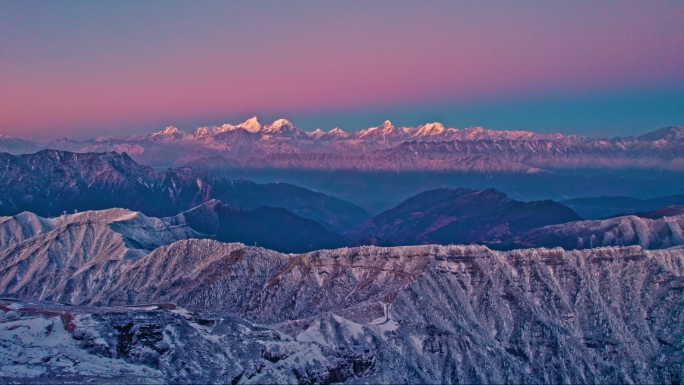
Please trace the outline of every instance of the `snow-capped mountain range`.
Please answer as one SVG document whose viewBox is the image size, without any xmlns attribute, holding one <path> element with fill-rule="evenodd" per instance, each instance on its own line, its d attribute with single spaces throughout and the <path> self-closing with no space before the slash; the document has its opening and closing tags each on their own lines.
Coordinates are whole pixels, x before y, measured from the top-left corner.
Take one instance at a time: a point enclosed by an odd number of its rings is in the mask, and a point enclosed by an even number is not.
<svg viewBox="0 0 684 385">
<path fill-rule="evenodd" d="M 608 139 L 556 134 L 540 134 L 524 131 L 499 131 L 473 127 L 462 129 L 448 128 L 436 122 L 413 127 L 395 127 L 389 120 L 378 126 L 348 133 L 336 128 L 326 132 L 319 129 L 312 132 L 303 132 L 287 119 L 279 119 L 269 124 L 263 124 L 255 117 L 241 123 L 198 127 L 191 134 L 170 126 L 159 132 L 125 137 L 103 137 L 82 141 L 63 139 L 41 144 L 10 137 L 0 137 L 0 151 L 16 154 L 35 152 L 43 148 L 48 148 L 79 152 L 101 152 L 108 151 L 125 152 L 138 162 L 156 167 L 181 166 L 193 162 L 206 168 L 238 167 L 243 168 L 280 168 L 268 157 L 293 158 L 296 166 L 305 169 L 321 169 L 320 158 L 308 158 L 303 154 L 325 154 L 327 169 L 345 169 L 356 165 L 368 171 L 393 169 L 492 172 L 532 172 L 588 168 L 609 169 L 630 168 L 684 171 L 684 126 L 668 127 L 643 135 Z M 480 156 L 480 166 L 472 170 L 452 165 L 473 156 Z"/>
</svg>

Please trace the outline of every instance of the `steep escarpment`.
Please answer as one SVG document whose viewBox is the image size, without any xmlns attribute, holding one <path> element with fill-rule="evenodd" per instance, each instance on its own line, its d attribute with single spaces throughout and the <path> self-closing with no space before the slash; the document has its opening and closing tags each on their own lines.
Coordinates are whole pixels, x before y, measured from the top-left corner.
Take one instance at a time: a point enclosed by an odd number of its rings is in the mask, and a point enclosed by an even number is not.
<svg viewBox="0 0 684 385">
<path fill-rule="evenodd" d="M 297 382 L 448 383 L 612 383 L 616 382 L 665 383 L 681 381 L 684 301 L 680 293 L 684 286 L 684 248 L 645 251 L 638 246 L 599 248 L 585 250 L 537 249 L 497 252 L 482 246 L 424 246 L 387 248 L 367 247 L 322 251 L 299 255 L 287 255 L 238 244 L 224 244 L 211 240 L 185 240 L 168 245 L 135 262 L 114 278 L 116 285 L 84 293 L 81 303 L 123 303 L 169 301 L 194 310 L 163 310 L 167 305 L 144 305 L 142 310 L 76 307 L 68 318 L 65 309 L 42 315 L 24 305 L 4 305 L 5 319 L 0 325 L 18 336 L 0 347 L 11 357 L 14 350 L 42 346 L 47 337 L 36 324 L 49 319 L 55 331 L 67 330 L 57 346 L 83 362 L 99 363 L 103 356 L 112 360 L 112 372 L 126 366 L 143 376 L 151 376 L 148 367 L 161 377 L 201 381 L 222 367 L 227 378 L 243 383 L 280 382 L 294 374 Z M 93 376 L 80 365 L 71 369 L 72 382 Z M 36 332 L 30 340 L 21 330 L 21 325 L 36 325 Z M 45 371 L 37 370 L 20 378 L 45 378 Z M 30 359 L 17 360 L 30 368 Z M 230 352 L 239 352 L 232 362 Z"/>
</svg>

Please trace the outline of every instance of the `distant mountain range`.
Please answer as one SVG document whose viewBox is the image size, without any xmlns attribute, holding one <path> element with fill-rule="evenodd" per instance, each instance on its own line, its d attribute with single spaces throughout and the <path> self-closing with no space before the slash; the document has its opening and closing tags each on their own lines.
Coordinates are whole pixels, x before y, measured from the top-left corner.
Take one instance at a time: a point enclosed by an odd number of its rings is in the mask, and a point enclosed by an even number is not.
<svg viewBox="0 0 684 385">
<path fill-rule="evenodd" d="M 593 139 L 571 135 L 539 134 L 523 131 L 498 131 L 472 127 L 461 130 L 445 127 L 437 122 L 414 127 L 396 127 L 388 121 L 379 126 L 349 133 L 339 130 L 303 132 L 284 118 L 263 126 L 255 117 L 241 124 L 200 127 L 189 134 L 171 126 L 157 133 L 120 137 L 103 137 L 82 141 L 63 139 L 41 144 L 4 136 L 0 138 L 0 151 L 19 154 L 47 148 L 78 152 L 101 152 L 110 151 L 125 152 L 138 162 L 157 167 L 192 165 L 206 170 L 238 168 L 288 168 L 344 170 L 350 169 L 369 170 L 425 170 L 493 172 L 533 172 L 587 168 L 596 169 L 623 169 L 627 168 L 684 171 L 684 127 L 667 127 L 644 135 L 609 139 Z"/>
<path fill-rule="evenodd" d="M 353 241 L 369 237 L 376 237 L 396 245 L 437 244 L 464 244 L 475 243 L 485 239 L 524 232 L 543 226 L 581 220 L 579 216 L 566 206 L 552 201 L 521 202 L 509 198 L 504 194 L 494 189 L 479 190 L 439 188 L 421 193 L 351 229 L 345 235 Z"/>
<path fill-rule="evenodd" d="M 656 214 L 637 211 L 645 207 L 659 209 L 681 198 L 676 196 L 644 201 L 629 199 L 600 198 L 567 201 L 572 204 L 614 205 L 640 201 L 642 205 L 633 209 L 645 219 L 621 219 L 598 226 L 594 223 L 580 222 L 582 218 L 566 205 L 548 200 L 528 202 L 515 200 L 492 188 L 482 190 L 441 188 L 423 192 L 373 217 L 361 208 L 339 199 L 288 184 L 278 183 L 261 185 L 245 180 L 231 180 L 186 168 L 172 169 L 162 172 L 138 164 L 125 154 L 109 153 L 75 153 L 53 150 L 44 150 L 31 155 L 0 154 L 0 160 L 6 165 L 0 172 L 0 215 L 15 215 L 27 210 L 41 217 L 63 218 L 63 213 L 120 208 L 137 211 L 146 216 L 165 218 L 181 215 L 194 233 L 188 238 L 207 237 L 227 242 L 255 243 L 282 252 L 297 252 L 357 245 L 471 244 L 478 243 L 514 245 L 505 247 L 585 247 L 577 243 L 584 233 L 601 239 L 587 245 L 602 244 L 608 245 L 641 244 L 634 236 L 617 237 L 606 234 L 606 241 L 596 232 L 608 234 L 616 223 L 628 221 L 646 223 Z M 547 226 L 567 224 L 568 229 L 580 229 L 576 235 L 568 235 L 570 240 L 540 241 Z M 675 216 L 676 208 L 663 210 L 664 215 Z M 47 223 L 56 219 L 41 219 L 30 223 Z M 677 230 L 673 234 L 666 239 L 676 239 Z M 36 231 L 21 230 L 25 235 Z"/>
<path fill-rule="evenodd" d="M 396 127 L 388 121 L 379 126 L 349 133 L 339 130 L 304 132 L 283 118 L 266 125 L 253 118 L 241 124 L 199 127 L 190 134 L 171 126 L 157 133 L 120 137 L 102 137 L 81 141 L 62 139 L 47 143 L 37 143 L 0 135 L 0 150 L 16 155 L 34 153 L 46 148 L 81 153 L 117 152 L 129 156 L 138 163 L 165 170 L 169 167 L 187 167 L 230 179 L 246 179 L 261 183 L 283 182 L 321 192 L 353 203 L 374 214 L 386 210 L 423 191 L 439 187 L 483 189 L 494 187 L 521 201 L 552 199 L 557 201 L 590 196 L 629 196 L 642 199 L 680 194 L 684 191 L 684 126 L 666 127 L 643 135 L 608 139 L 555 134 L 540 134 L 524 131 L 499 131 L 473 127 L 460 130 L 433 123 L 412 127 Z M 224 196 L 216 198 L 231 204 Z"/>
<path fill-rule="evenodd" d="M 645 249 L 662 249 L 684 244 L 684 206 L 674 206 L 660 207 L 656 210 L 602 220 L 583 220 L 572 210 L 563 204 L 551 201 L 522 202 L 511 199 L 495 189 L 480 190 L 439 188 L 421 193 L 351 229 L 344 235 L 356 245 L 370 245 L 387 246 L 433 244 L 469 244 L 478 243 L 504 250 L 541 247 L 552 248 L 561 247 L 567 250 L 612 246 L 623 246 L 638 245 Z M 659 200 L 653 200 L 650 204 L 671 202 L 670 198 Z"/>
<path fill-rule="evenodd" d="M 0 215 L 12 215 L 25 211 L 30 211 L 42 216 L 56 216 L 65 212 L 105 209 L 118 207 L 139 211 L 146 215 L 160 217 L 171 216 L 190 209 L 213 199 L 218 199 L 234 208 L 253 210 L 261 206 L 282 207 L 303 218 L 311 219 L 336 232 L 342 232 L 367 219 L 370 215 L 359 207 L 339 199 L 288 184 L 258 184 L 244 180 L 230 180 L 186 168 L 172 169 L 162 172 L 138 164 L 126 154 L 108 153 L 76 153 L 54 150 L 44 150 L 34 154 L 15 156 L 0 152 L 0 161 L 4 165 L 0 172 Z"/>
</svg>

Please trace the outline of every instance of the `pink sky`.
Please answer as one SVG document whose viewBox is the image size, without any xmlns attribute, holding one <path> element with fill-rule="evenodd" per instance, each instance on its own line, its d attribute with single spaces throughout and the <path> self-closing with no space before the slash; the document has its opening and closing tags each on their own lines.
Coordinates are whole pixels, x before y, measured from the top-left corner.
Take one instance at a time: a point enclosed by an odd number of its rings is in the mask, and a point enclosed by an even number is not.
<svg viewBox="0 0 684 385">
<path fill-rule="evenodd" d="M 329 111 L 344 111 L 472 100 L 494 100 L 639 89 L 680 89 L 684 82 L 684 3 L 660 1 L 551 2 L 425 2 L 377 2 L 366 3 L 298 2 L 288 4 L 255 2 L 245 6 L 226 3 L 166 3 L 2 2 L 0 12 L 0 133 L 32 138 L 83 137 L 158 129 L 162 125 L 209 116 L 241 117 L 256 114 L 306 115 Z"/>
</svg>

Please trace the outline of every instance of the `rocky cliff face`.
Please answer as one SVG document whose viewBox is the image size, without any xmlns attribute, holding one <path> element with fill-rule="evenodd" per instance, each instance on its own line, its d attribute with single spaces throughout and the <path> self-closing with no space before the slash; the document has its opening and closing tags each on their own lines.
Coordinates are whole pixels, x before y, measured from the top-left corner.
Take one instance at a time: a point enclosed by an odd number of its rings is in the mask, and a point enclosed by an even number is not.
<svg viewBox="0 0 684 385">
<path fill-rule="evenodd" d="M 72 307 L 25 302 L 2 302 L 2 380 L 82 382 L 89 379 L 117 379 L 127 372 L 140 379 L 157 378 L 163 381 L 257 383 L 273 382 L 324 383 L 336 382 L 393 383 L 606 383 L 610 382 L 669 383 L 683 380 L 684 304 L 681 294 L 684 284 L 684 250 L 680 248 L 646 251 L 637 246 L 570 251 L 542 249 L 496 252 L 481 246 L 364 247 L 313 252 L 302 255 L 287 255 L 238 244 L 224 244 L 211 240 L 186 240 L 163 247 L 113 274 L 78 282 L 67 290 L 43 291 L 38 287 L 22 292 L 5 291 L 26 298 L 51 298 L 83 304 L 125 304 L 173 301 L 184 309 L 169 310 L 173 305 L 145 305 L 143 309 Z"/>
</svg>

